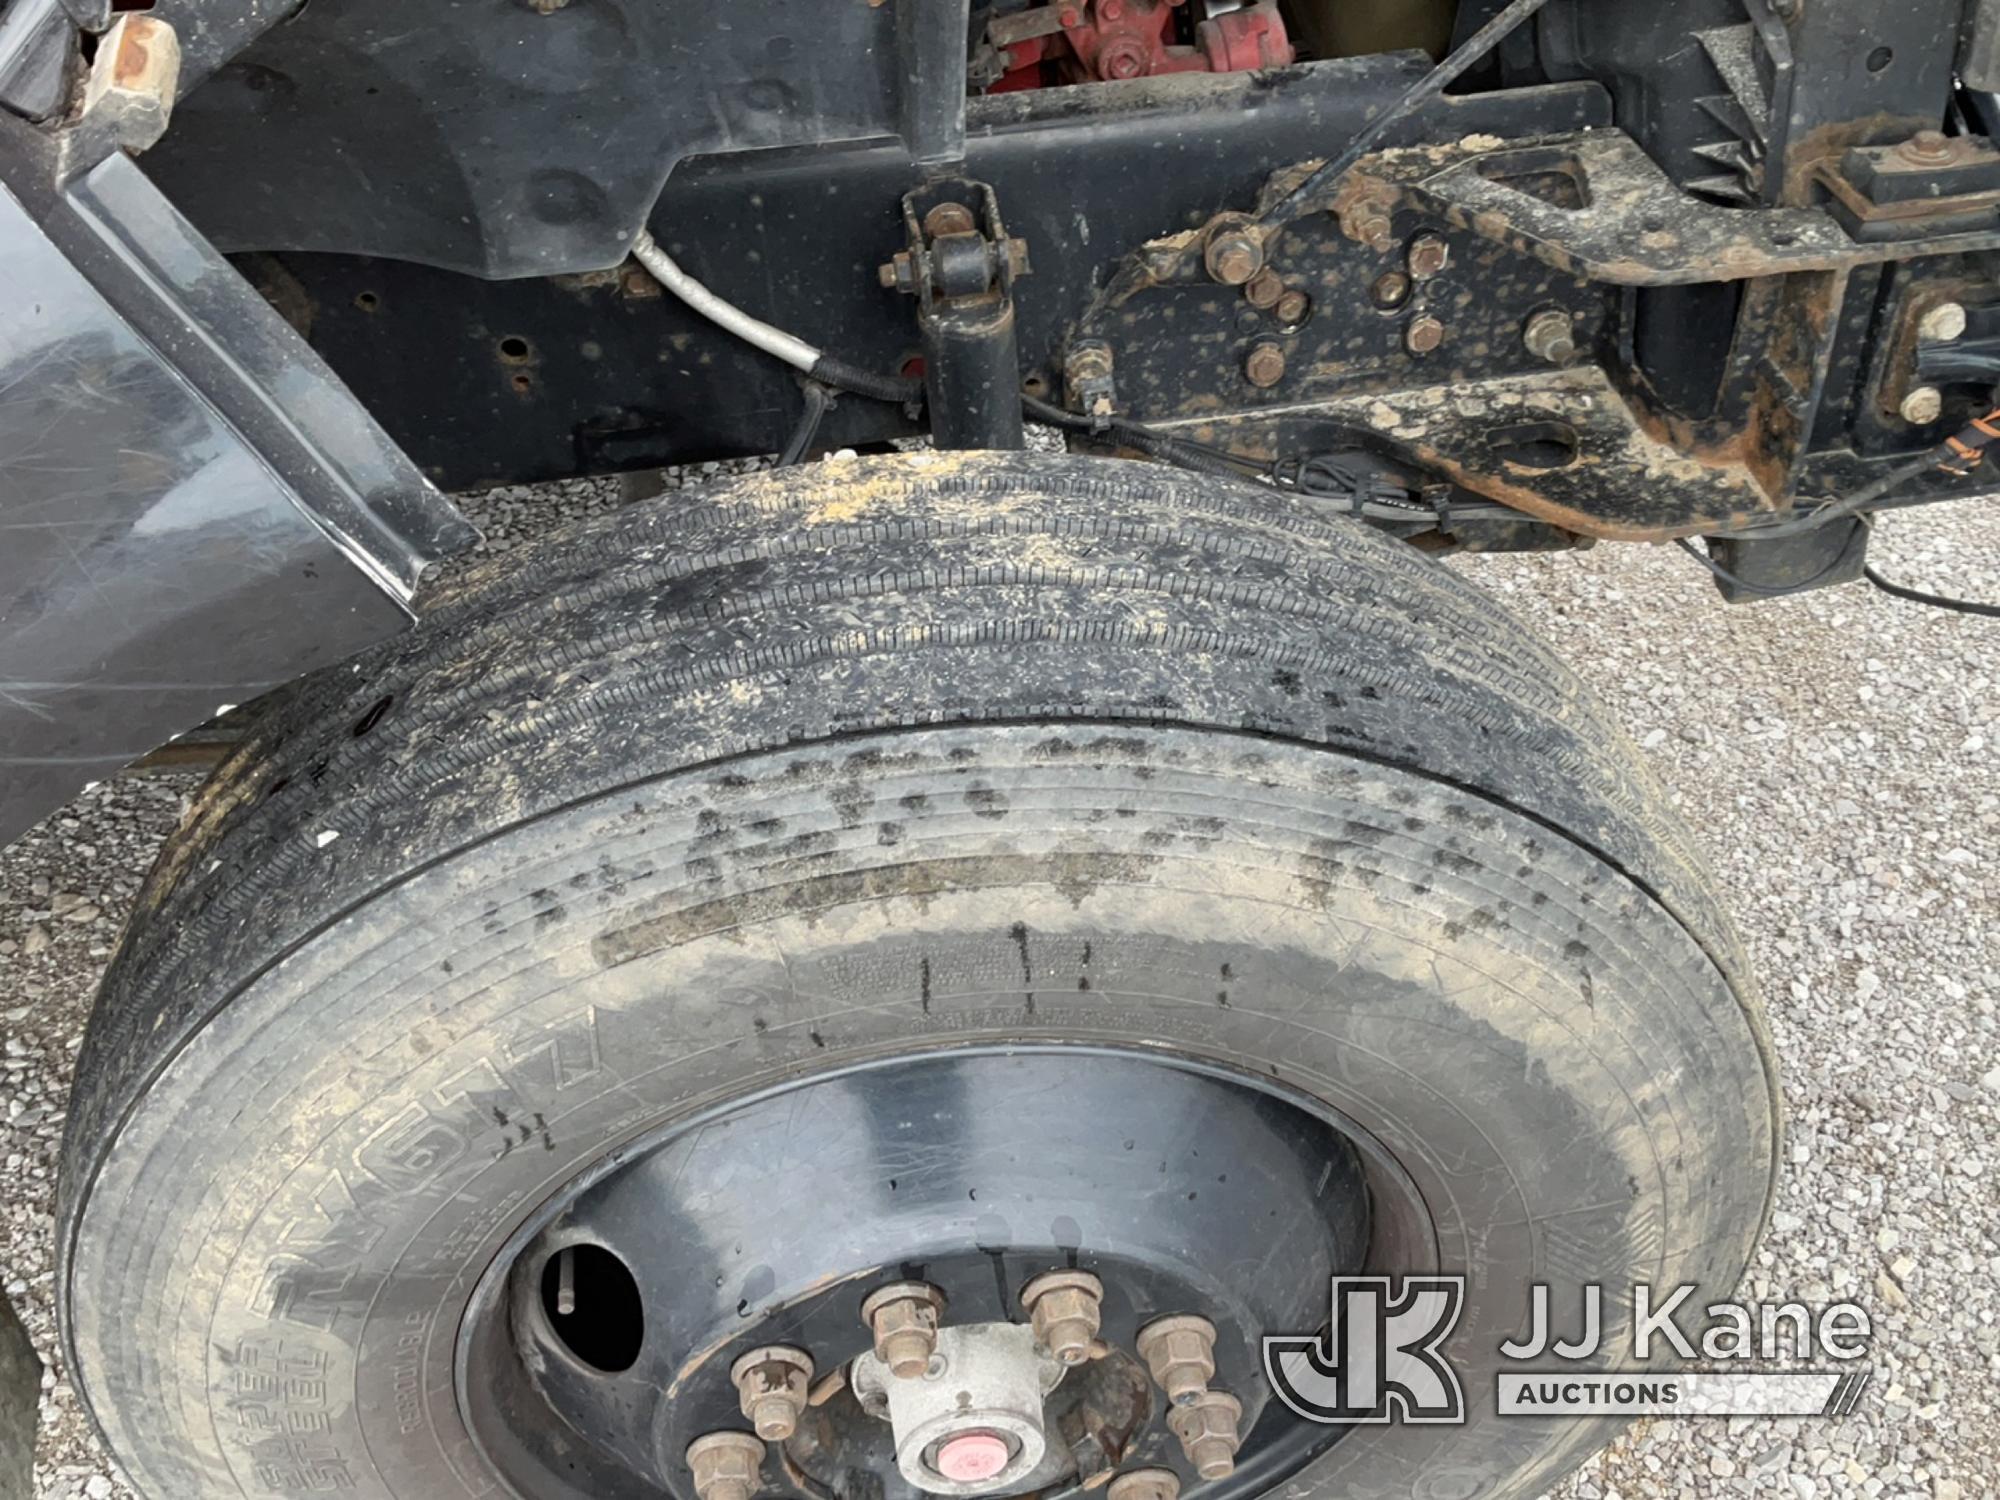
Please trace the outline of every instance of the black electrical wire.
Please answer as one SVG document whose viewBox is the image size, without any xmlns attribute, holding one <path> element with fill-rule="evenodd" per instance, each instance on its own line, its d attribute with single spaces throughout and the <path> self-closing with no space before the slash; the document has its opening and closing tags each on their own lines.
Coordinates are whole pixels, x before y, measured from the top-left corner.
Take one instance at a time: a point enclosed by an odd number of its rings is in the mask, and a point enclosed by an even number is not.
<svg viewBox="0 0 2000 1500">
<path fill-rule="evenodd" d="M 1281 200 L 1258 216 L 1261 223 L 1284 224 L 1299 216 L 1308 201 L 1334 186 L 1362 157 L 1374 150 L 1396 124 L 1436 97 L 1543 6 L 1547 0 L 1514 0 L 1422 77 L 1336 155 L 1304 179 Z"/>
<path fill-rule="evenodd" d="M 883 375 L 823 353 L 808 372 L 813 379 L 853 393 L 891 404 L 911 404 L 923 400 L 924 388 L 922 379 Z"/>
<path fill-rule="evenodd" d="M 817 434 L 827 412 L 833 404 L 833 392 L 828 386 L 816 380 L 806 379 L 801 382 L 804 396 L 804 408 L 800 420 L 777 459 L 776 467 L 790 467 L 800 464 Z"/>
<path fill-rule="evenodd" d="M 1861 575 L 1874 588 L 1895 598 L 1917 604 L 1981 617 L 2000 618 L 2000 605 L 1926 592 L 1895 583 L 1871 566 L 1864 564 Z M 1781 597 L 1810 590 L 1827 579 L 1848 560 L 1847 548 L 1811 579 L 1779 588 L 1752 584 L 1723 568 L 1684 537 L 1675 544 L 1700 562 L 1716 577 L 1731 586 L 1761 597 Z"/>
<path fill-rule="evenodd" d="M 1863 577 L 1877 589 L 1896 598 L 1918 604 L 1983 617 L 2000 618 L 2000 605 L 1925 592 L 1897 584 L 1885 578 L 1871 566 L 1864 566 Z"/>
<path fill-rule="evenodd" d="M 1826 581 L 1847 562 L 1847 549 L 1809 579 L 1793 584 L 1777 587 L 1755 584 L 1741 578 L 1721 566 L 1686 538 L 1676 538 L 1676 545 L 1699 562 L 1714 576 L 1725 583 L 1744 592 L 1763 597 L 1781 597 L 1809 590 Z"/>
</svg>

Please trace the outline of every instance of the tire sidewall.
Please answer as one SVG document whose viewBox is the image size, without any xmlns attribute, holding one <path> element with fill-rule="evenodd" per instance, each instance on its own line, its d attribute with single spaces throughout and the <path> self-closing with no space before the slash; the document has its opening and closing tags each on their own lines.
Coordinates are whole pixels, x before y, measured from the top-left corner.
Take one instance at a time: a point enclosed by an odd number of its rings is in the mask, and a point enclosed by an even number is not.
<svg viewBox="0 0 2000 1500">
<path fill-rule="evenodd" d="M 1317 751 L 1185 731 L 1118 731 L 1117 749 L 1049 771 L 1048 743 L 1095 733 L 958 729 L 884 738 L 895 754 L 860 762 L 852 746 L 790 751 L 625 789 L 515 830 L 377 896 L 275 962 L 172 1059 L 125 1126 L 86 1202 L 69 1265 L 98 1290 L 71 1318 L 85 1381 L 121 1452 L 164 1459 L 145 1479 L 161 1493 L 306 1493 L 335 1488 L 406 1499 L 493 1490 L 460 1419 L 453 1362 L 459 1318 L 476 1283 L 523 1220 L 612 1149 L 739 1094 L 916 1048 L 1039 1042 L 1150 1046 L 1276 1081 L 1352 1118 L 1397 1156 L 1430 1207 L 1442 1267 L 1475 1272 L 1450 1352 L 1469 1376 L 1467 1426 L 1375 1428 L 1340 1443 L 1299 1478 L 1317 1495 L 1531 1493 L 1603 1439 L 1602 1428 L 1500 1420 L 1481 1386 L 1498 1342 L 1523 1330 L 1528 1286 L 1695 1282 L 1719 1296 L 1740 1274 L 1767 1192 L 1775 1134 L 1753 1024 L 1696 943 L 1644 893 L 1548 829 L 1450 787 Z M 179 1352 L 164 1400 L 146 1397 L 122 1338 L 151 1328 Z"/>
</svg>

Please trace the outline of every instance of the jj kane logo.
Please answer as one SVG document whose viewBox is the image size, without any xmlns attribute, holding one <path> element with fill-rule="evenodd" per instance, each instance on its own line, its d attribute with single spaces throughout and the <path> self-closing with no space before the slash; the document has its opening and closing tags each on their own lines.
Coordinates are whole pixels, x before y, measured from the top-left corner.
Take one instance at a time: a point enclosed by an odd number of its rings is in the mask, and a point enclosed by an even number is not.
<svg viewBox="0 0 2000 1500">
<path fill-rule="evenodd" d="M 1607 1337 L 1604 1288 L 1581 1288 L 1581 1327 L 1574 1338 L 1556 1337 L 1550 1290 L 1531 1287 L 1527 1332 L 1499 1342 L 1493 1363 L 1495 1410 L 1506 1415 L 1800 1416 L 1845 1414 L 1853 1409 L 1870 1379 L 1867 1368 L 1853 1364 L 1865 1354 L 1871 1326 L 1866 1311 L 1853 1303 L 1695 1304 L 1698 1288 L 1684 1285 L 1663 1292 L 1642 1284 L 1629 1289 L 1630 1331 L 1624 1338 Z M 1463 1423 L 1468 1409 L 1459 1371 L 1445 1352 L 1466 1309 L 1465 1277 L 1333 1277 L 1328 1321 L 1318 1334 L 1267 1336 L 1262 1343 L 1265 1375 L 1284 1404 L 1307 1420 L 1326 1424 Z M 1684 1371 L 1652 1368 L 1674 1358 L 1721 1368 Z M 1845 1369 L 1796 1368 L 1797 1361 L 1845 1363 Z M 1461 1339 L 1454 1349 L 1460 1360 L 1472 1353 Z M 1759 1368 L 1783 1361 L 1793 1369 Z"/>
</svg>

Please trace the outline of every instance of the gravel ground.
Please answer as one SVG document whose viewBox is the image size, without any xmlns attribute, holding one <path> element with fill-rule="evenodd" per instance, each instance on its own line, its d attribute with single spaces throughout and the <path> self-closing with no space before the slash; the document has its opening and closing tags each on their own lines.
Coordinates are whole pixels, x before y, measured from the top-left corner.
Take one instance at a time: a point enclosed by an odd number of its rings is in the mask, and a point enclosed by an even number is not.
<svg viewBox="0 0 2000 1500">
<path fill-rule="evenodd" d="M 1777 1215 L 1753 1273 L 1756 1296 L 1863 1300 L 1876 1316 L 1875 1382 L 1857 1415 L 1843 1422 L 1659 1422 L 1635 1429 L 1564 1487 L 1566 1497 L 1919 1496 L 1942 1500 L 2000 1492 L 2000 1019 L 2000 920 L 2000 787 L 1990 770 L 2000 734 L 2000 624 L 1897 603 L 1860 586 L 1747 608 L 1724 607 L 1694 563 L 1670 549 L 1606 547 L 1572 557 L 1472 559 L 1458 565 L 1572 653 L 1673 788 L 1729 892 L 1767 989 L 1791 1114 L 1790 1154 Z M 45 1378 L 38 1492 L 45 1497 L 123 1496 L 54 1357 L 50 1203 L 70 1069 L 92 993 L 140 878 L 196 782 L 183 773 L 126 776 L 82 796 L 0 856 L 0 1149 L 7 1189 L 0 1211 L 0 1273 L 52 1369 Z M 2000 600 L 2000 508 L 1987 504 L 1888 520 L 1876 551 L 1881 567 L 1902 583 Z M 622 487 L 604 482 L 548 493 L 499 490 L 470 503 L 496 550 L 519 542 L 558 504 L 569 514 L 618 504 Z"/>
</svg>

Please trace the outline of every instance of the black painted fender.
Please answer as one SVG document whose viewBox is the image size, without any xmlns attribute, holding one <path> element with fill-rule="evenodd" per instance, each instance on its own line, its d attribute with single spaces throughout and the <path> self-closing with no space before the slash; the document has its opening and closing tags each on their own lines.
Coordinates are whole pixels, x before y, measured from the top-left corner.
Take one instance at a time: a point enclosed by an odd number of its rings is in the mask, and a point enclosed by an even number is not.
<svg viewBox="0 0 2000 1500">
<path fill-rule="evenodd" d="M 403 629 L 424 567 L 475 542 L 477 533 L 414 466 L 311 349 L 121 153 L 66 178 L 53 140 L 0 111 L 0 578 L 0 845 L 79 790 L 217 712 Z"/>
</svg>

